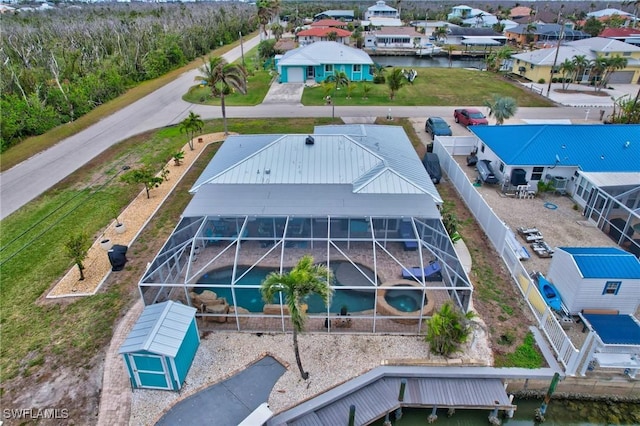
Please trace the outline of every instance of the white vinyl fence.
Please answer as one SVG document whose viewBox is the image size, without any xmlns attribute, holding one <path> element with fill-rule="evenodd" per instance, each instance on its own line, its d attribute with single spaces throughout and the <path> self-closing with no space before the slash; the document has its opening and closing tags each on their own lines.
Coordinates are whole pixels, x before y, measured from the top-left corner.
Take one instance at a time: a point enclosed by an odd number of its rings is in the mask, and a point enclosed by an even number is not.
<svg viewBox="0 0 640 426">
<path fill-rule="evenodd" d="M 477 139 L 474 135 L 463 137 L 435 137 L 433 151 L 438 155 L 442 168 L 449 178 L 509 270 L 515 283 L 538 322 L 538 326 L 547 338 L 559 361 L 564 366 L 566 375 L 575 375 L 579 364 L 579 352 L 570 340 L 558 320 L 548 306 L 517 256 L 507 242 L 508 227 L 493 211 L 473 185 L 465 173 L 452 156 L 457 155 L 468 155 L 477 145 Z"/>
</svg>

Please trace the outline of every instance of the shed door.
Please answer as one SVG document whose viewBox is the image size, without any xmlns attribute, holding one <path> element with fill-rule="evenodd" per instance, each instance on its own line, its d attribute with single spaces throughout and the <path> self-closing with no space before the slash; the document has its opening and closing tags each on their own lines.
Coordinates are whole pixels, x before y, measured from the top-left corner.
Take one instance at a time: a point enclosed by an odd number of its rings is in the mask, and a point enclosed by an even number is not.
<svg viewBox="0 0 640 426">
<path fill-rule="evenodd" d="M 155 355 L 139 354 L 128 354 L 129 358 L 134 374 L 134 379 L 137 387 L 140 387 L 166 390 L 172 388 L 167 366 L 163 357 Z"/>
<path fill-rule="evenodd" d="M 634 75 L 634 71 L 617 71 L 612 73 L 609 79 L 608 84 L 632 84 L 632 80 Z"/>
<path fill-rule="evenodd" d="M 305 81 L 304 76 L 304 69 L 300 67 L 290 67 L 292 68 L 288 68 L 287 82 L 292 83 L 302 83 Z"/>
</svg>

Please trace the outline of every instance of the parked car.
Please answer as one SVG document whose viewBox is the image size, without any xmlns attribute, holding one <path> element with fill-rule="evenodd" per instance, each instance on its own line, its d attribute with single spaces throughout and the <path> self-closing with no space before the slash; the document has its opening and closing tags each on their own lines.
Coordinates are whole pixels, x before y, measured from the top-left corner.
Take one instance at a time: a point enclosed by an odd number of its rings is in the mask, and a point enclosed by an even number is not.
<svg viewBox="0 0 640 426">
<path fill-rule="evenodd" d="M 425 124 L 425 131 L 430 134 L 432 139 L 436 136 L 452 136 L 452 132 L 450 127 L 448 123 L 444 119 L 440 117 L 429 117 Z"/>
<path fill-rule="evenodd" d="M 456 123 L 459 123 L 465 126 L 474 125 L 488 125 L 488 121 L 484 114 L 477 109 L 471 108 L 465 108 L 461 109 L 454 109 L 454 118 Z"/>
<path fill-rule="evenodd" d="M 477 162 L 476 167 L 479 174 L 480 178 L 484 183 L 491 184 L 495 184 L 499 183 L 499 179 L 495 175 L 491 165 L 490 166 L 491 161 L 484 159 Z"/>
<path fill-rule="evenodd" d="M 433 153 L 427 152 L 423 158 L 422 162 L 425 168 L 428 173 L 434 184 L 438 184 L 442 177 L 442 173 L 439 161 L 437 154 Z"/>
</svg>

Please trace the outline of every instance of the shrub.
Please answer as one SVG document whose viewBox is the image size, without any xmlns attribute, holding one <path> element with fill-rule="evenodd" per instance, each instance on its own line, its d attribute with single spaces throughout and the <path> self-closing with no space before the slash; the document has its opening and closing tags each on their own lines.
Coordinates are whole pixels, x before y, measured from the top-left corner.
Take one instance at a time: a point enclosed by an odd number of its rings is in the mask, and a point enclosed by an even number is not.
<svg viewBox="0 0 640 426">
<path fill-rule="evenodd" d="M 540 78 L 538 81 L 539 84 L 543 84 L 547 82 L 545 80 L 544 78 Z"/>
<path fill-rule="evenodd" d="M 373 81 L 374 84 L 384 84 L 386 80 L 385 77 L 386 76 L 380 75 L 378 76 L 374 76 Z"/>
<path fill-rule="evenodd" d="M 431 318 L 426 321 L 428 329 L 425 339 L 430 345 L 431 352 L 438 355 L 447 356 L 456 352 L 460 349 L 461 344 L 465 343 L 472 331 L 469 321 L 475 316 L 473 312 L 463 313 L 459 308 L 455 307 L 451 301 L 447 301 Z"/>
</svg>

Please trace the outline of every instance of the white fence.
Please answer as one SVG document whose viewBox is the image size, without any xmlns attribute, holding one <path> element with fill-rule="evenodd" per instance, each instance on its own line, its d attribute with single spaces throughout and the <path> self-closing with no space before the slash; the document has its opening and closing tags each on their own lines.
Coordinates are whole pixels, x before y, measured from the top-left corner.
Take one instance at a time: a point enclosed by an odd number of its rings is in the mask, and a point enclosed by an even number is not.
<svg viewBox="0 0 640 426">
<path fill-rule="evenodd" d="M 468 155 L 477 145 L 477 138 L 473 136 L 464 137 L 435 137 L 433 149 L 440 159 L 441 166 L 468 207 L 509 270 L 515 283 L 524 297 L 525 301 L 538 321 L 538 326 L 546 337 L 555 353 L 559 362 L 564 366 L 567 375 L 575 375 L 579 363 L 580 353 L 572 343 L 558 320 L 548 306 L 524 267 L 507 242 L 508 227 L 494 212 L 473 185 L 466 174 L 452 156 L 457 155 Z"/>
</svg>

